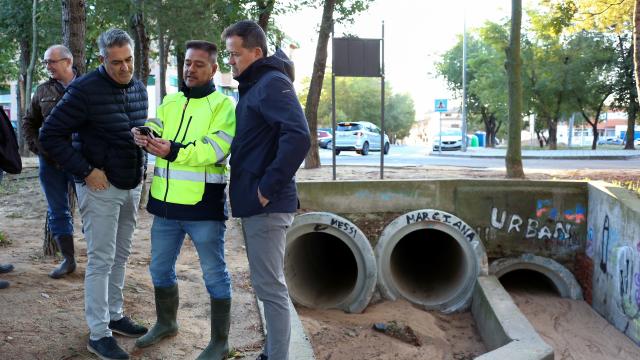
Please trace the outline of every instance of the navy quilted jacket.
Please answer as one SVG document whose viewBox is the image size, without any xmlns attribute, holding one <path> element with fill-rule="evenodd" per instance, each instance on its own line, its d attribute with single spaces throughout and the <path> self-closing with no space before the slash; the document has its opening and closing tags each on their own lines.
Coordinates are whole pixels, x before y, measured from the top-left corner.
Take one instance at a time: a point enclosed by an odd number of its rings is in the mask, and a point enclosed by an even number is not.
<svg viewBox="0 0 640 360">
<path fill-rule="evenodd" d="M 110 183 L 120 189 L 134 189 L 142 179 L 145 158 L 142 150 L 135 144 L 130 130 L 132 127 L 144 125 L 147 117 L 148 106 L 147 91 L 142 82 L 133 79 L 126 85 L 119 84 L 110 78 L 103 66 L 70 84 L 63 97 L 49 115 L 41 128 L 39 140 L 47 153 L 67 171 L 73 174 L 80 183 L 95 167 L 104 170 Z M 75 132 L 72 145 L 68 141 L 68 136 Z"/>
</svg>

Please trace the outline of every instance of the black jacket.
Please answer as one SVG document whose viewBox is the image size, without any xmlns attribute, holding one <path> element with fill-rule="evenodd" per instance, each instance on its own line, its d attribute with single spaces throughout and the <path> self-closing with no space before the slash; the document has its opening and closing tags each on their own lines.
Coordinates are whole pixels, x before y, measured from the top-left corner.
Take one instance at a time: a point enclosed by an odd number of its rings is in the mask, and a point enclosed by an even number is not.
<svg viewBox="0 0 640 360">
<path fill-rule="evenodd" d="M 39 139 L 42 146 L 48 154 L 81 182 L 95 167 L 104 170 L 110 183 L 120 189 L 133 189 L 139 184 L 142 178 L 145 157 L 142 150 L 135 145 L 130 128 L 143 125 L 147 117 L 148 104 L 146 88 L 140 81 L 133 79 L 126 85 L 119 84 L 110 78 L 103 66 L 71 83 L 63 97 L 51 112 L 41 129 Z M 69 144 L 67 138 L 73 133 L 77 133 L 73 140 L 73 145 Z"/>
<path fill-rule="evenodd" d="M 292 84 L 293 76 L 293 65 L 279 49 L 274 55 L 257 60 L 238 76 L 240 98 L 236 108 L 236 135 L 232 143 L 230 163 L 231 167 L 230 194 L 232 213 L 234 217 L 246 217 L 264 213 L 294 213 L 298 207 L 297 193 L 294 176 L 304 159 L 310 147 L 310 137 L 306 119 Z M 257 188 L 270 202 L 266 207 L 262 207 L 258 199 Z"/>
</svg>

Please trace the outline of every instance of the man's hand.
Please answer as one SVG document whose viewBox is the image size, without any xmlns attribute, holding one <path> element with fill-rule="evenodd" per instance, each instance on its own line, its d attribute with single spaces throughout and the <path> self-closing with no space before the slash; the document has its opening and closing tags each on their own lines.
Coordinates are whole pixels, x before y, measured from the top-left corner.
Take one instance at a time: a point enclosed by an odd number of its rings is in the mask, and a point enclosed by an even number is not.
<svg viewBox="0 0 640 360">
<path fill-rule="evenodd" d="M 146 147 L 146 151 L 158 157 L 163 158 L 167 156 L 170 152 L 171 146 L 171 142 L 167 140 L 159 138 L 147 138 Z"/>
<path fill-rule="evenodd" d="M 85 179 L 86 184 L 90 190 L 95 191 L 100 191 L 108 189 L 110 185 L 104 172 L 100 169 L 94 168 L 91 172 Z"/>
<path fill-rule="evenodd" d="M 147 147 L 148 140 L 154 136 L 149 136 L 141 134 L 139 130 L 135 127 L 134 127 L 131 130 L 132 135 L 133 133 L 135 144 L 143 148 Z"/>
<path fill-rule="evenodd" d="M 263 207 L 267 206 L 270 201 L 270 200 L 263 196 L 258 187 L 257 193 L 259 201 L 262 206 Z"/>
</svg>

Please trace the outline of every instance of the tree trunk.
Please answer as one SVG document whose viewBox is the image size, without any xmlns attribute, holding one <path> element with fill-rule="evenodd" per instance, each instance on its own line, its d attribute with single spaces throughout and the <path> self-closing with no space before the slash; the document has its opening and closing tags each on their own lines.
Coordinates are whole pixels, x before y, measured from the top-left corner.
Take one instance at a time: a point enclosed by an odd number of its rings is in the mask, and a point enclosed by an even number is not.
<svg viewBox="0 0 640 360">
<path fill-rule="evenodd" d="M 549 150 L 557 150 L 557 120 L 554 119 L 550 117 L 547 122 L 548 126 L 549 138 L 548 136 L 547 143 L 549 145 Z"/>
<path fill-rule="evenodd" d="M 630 101 L 627 110 L 628 121 L 627 126 L 627 132 L 625 135 L 626 141 L 624 149 L 635 149 L 634 145 L 635 127 L 636 118 L 638 111 L 638 95 L 631 91 L 630 97 Z"/>
<path fill-rule="evenodd" d="M 159 59 L 159 78 L 156 82 L 157 86 L 159 86 L 160 94 L 160 101 L 165 97 L 167 93 L 166 86 L 166 73 L 168 61 L 168 55 L 171 41 L 166 32 L 162 29 L 160 24 L 158 24 L 158 37 Z"/>
<path fill-rule="evenodd" d="M 634 7 L 634 22 L 633 39 L 634 47 L 633 45 L 634 53 L 635 82 L 636 84 L 636 94 L 640 94 L 640 34 L 639 36 L 640 28 L 640 0 L 636 0 Z"/>
<path fill-rule="evenodd" d="M 520 51 L 521 17 L 522 18 L 522 0 L 512 0 L 512 10 L 511 21 L 510 42 L 507 51 L 507 57 L 506 64 L 508 79 L 509 123 L 508 147 L 505 160 L 507 173 L 507 178 L 524 178 L 521 151 L 522 104 L 521 64 Z"/>
<path fill-rule="evenodd" d="M 268 29 L 269 21 L 272 12 L 275 4 L 275 0 L 259 0 L 256 2 L 259 10 L 258 21 L 259 26 L 261 27 L 266 34 Z"/>
<path fill-rule="evenodd" d="M 78 75 L 86 73 L 85 45 L 86 27 L 86 13 L 85 0 L 62 0 L 62 29 L 63 43 L 71 52 L 73 56 L 73 65 L 76 69 Z"/>
<path fill-rule="evenodd" d="M 183 69 L 184 65 L 185 53 L 184 49 L 180 48 L 180 44 L 176 42 L 174 42 L 174 50 L 176 58 L 177 70 L 177 82 L 178 82 L 177 86 L 179 90 L 182 85 L 184 80 L 183 77 Z"/>
<path fill-rule="evenodd" d="M 305 109 L 305 115 L 307 119 L 311 136 L 311 147 L 305 159 L 305 169 L 319 168 L 320 164 L 319 153 L 317 139 L 317 119 L 319 103 L 326 66 L 328 43 L 332 29 L 333 23 L 333 14 L 335 6 L 335 0 L 325 0 L 322 19 L 319 34 L 314 63 Z"/>
<path fill-rule="evenodd" d="M 131 19 L 130 27 L 134 36 L 135 49 L 134 64 L 134 76 L 142 82 L 146 86 L 149 74 L 150 74 L 149 57 L 149 47 L 150 39 L 146 32 L 144 21 L 144 0 L 134 0 L 135 12 L 132 16 Z"/>
<path fill-rule="evenodd" d="M 19 126 L 17 126 L 18 135 L 17 138 L 19 147 L 19 151 L 22 155 L 26 150 L 26 145 L 24 139 L 24 134 L 22 133 L 24 117 L 26 111 L 26 107 L 30 100 L 30 96 L 26 92 L 26 82 L 28 65 L 31 51 L 29 41 L 23 38 L 19 40 L 20 53 L 19 56 L 19 70 L 18 83 L 17 115 Z"/>
</svg>

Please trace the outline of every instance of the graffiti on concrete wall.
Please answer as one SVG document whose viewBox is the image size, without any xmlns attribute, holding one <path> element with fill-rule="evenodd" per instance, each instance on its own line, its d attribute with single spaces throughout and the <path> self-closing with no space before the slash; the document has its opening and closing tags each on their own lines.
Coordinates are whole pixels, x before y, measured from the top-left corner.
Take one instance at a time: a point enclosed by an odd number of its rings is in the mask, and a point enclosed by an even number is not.
<svg viewBox="0 0 640 360">
<path fill-rule="evenodd" d="M 571 246 L 579 245 L 579 241 L 576 234 L 576 226 L 586 221 L 585 208 L 580 203 L 574 208 L 560 212 L 553 204 L 552 200 L 537 200 L 536 205 L 535 216 L 528 217 L 513 213 L 509 214 L 507 210 L 501 210 L 495 207 L 491 211 L 491 215 L 490 224 L 493 229 L 504 231 L 508 234 L 516 233 L 521 235 L 523 238 L 533 240 L 558 240 L 562 245 Z"/>
<path fill-rule="evenodd" d="M 599 271 L 599 278 L 606 281 L 602 283 L 607 290 L 603 293 L 602 303 L 610 303 L 618 319 L 623 319 L 621 330 L 625 332 L 632 323 L 636 327 L 640 326 L 640 241 L 631 239 L 621 239 L 618 221 L 614 218 L 610 218 L 607 213 L 597 222 L 600 227 L 597 231 L 590 227 L 589 232 L 592 238 L 590 245 L 588 240 L 586 251 L 588 255 L 593 257 Z"/>
</svg>

